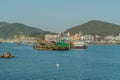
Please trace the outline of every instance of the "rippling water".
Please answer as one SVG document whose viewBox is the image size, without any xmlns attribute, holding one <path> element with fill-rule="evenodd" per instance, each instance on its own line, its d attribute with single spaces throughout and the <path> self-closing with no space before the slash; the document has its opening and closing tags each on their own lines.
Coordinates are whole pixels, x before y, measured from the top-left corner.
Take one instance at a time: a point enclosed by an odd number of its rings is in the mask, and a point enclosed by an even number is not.
<svg viewBox="0 0 120 80">
<path fill-rule="evenodd" d="M 5 44 L 0 44 L 0 53 L 2 53 L 6 51 L 9 51 L 13 56 L 14 54 L 15 58 L 7 59 L 0 58 L 0 80 L 120 80 L 120 45 L 88 45 L 88 48 L 84 50 L 79 50 L 61 51 L 43 51 L 33 50 L 31 46 L 26 45 L 22 45 L 18 46 L 15 44 L 9 44 L 3 43 Z M 61 66 L 57 67 L 56 68 L 56 64 L 58 64 Z"/>
</svg>

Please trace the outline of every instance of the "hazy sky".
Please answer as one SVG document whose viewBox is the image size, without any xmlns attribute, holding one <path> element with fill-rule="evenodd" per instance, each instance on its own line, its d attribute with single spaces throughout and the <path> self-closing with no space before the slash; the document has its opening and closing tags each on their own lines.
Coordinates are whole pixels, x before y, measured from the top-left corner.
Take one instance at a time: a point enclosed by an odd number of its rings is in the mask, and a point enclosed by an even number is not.
<svg viewBox="0 0 120 80">
<path fill-rule="evenodd" d="M 92 20 L 100 20 L 109 22 L 114 23 L 120 25 L 120 0 L 0 0 L 0 22 L 3 21 L 10 22 L 12 23 L 17 22 L 25 24 L 30 26 L 39 28 L 43 30 L 51 31 L 56 32 L 62 32 L 67 29 L 72 27 L 83 23 Z"/>
</svg>

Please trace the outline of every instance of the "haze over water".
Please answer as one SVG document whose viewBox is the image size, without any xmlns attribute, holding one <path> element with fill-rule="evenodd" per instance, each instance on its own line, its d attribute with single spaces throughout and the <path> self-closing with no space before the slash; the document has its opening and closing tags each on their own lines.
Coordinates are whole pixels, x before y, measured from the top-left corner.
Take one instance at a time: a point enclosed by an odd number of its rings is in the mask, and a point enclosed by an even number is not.
<svg viewBox="0 0 120 80">
<path fill-rule="evenodd" d="M 61 51 L 45 51 L 33 50 L 31 46 L 26 45 L 22 45 L 18 46 L 15 44 L 9 44 L 3 43 L 5 44 L 0 44 L 0 53 L 7 51 L 11 52 L 15 57 L 16 58 L 8 59 L 4 59 L 0 58 L 0 80 L 120 80 L 120 52 L 119 54 L 120 45 L 88 45 L 88 48 L 84 50 L 79 50 Z M 59 68 L 56 67 L 56 64 L 59 64 Z"/>
</svg>

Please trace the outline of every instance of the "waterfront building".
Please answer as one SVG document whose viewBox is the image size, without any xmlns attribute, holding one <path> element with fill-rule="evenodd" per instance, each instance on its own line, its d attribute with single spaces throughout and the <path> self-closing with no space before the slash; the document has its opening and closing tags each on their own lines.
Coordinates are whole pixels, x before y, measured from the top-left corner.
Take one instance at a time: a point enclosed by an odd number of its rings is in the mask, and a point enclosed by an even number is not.
<svg viewBox="0 0 120 80">
<path fill-rule="evenodd" d="M 45 41 L 56 41 L 58 37 L 58 35 L 46 34 L 45 35 Z"/>
</svg>

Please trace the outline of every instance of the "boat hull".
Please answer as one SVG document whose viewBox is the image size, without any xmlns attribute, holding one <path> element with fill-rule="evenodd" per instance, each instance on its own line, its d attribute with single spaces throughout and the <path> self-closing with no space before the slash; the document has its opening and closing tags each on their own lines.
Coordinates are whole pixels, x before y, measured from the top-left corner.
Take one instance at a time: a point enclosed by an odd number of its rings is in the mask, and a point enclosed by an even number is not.
<svg viewBox="0 0 120 80">
<path fill-rule="evenodd" d="M 85 46 L 71 46 L 72 49 L 86 49 L 88 47 L 84 45 Z"/>
<path fill-rule="evenodd" d="M 71 41 L 70 47 L 73 49 L 86 49 L 87 47 L 85 43 L 81 41 L 73 41 L 72 43 Z"/>
<path fill-rule="evenodd" d="M 67 47 L 63 47 L 51 46 L 47 47 L 49 46 L 33 46 L 33 49 L 40 50 L 69 50 L 71 48 Z"/>
</svg>

